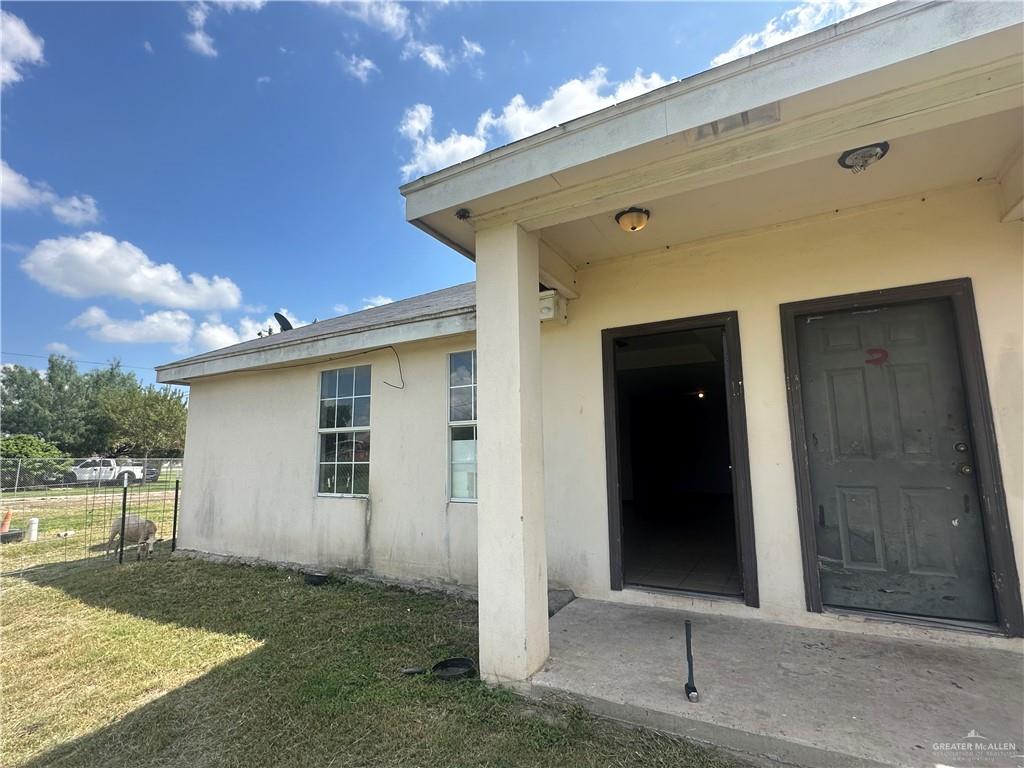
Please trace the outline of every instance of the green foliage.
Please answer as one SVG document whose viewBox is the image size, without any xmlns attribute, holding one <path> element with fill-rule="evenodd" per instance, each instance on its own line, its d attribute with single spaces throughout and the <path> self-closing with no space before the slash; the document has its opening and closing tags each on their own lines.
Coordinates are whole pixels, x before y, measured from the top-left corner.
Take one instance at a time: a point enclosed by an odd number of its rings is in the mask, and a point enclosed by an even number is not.
<svg viewBox="0 0 1024 768">
<path fill-rule="evenodd" d="M 3 414 L 4 433 L 35 435 L 73 456 L 124 454 L 178 456 L 183 450 L 186 408 L 184 395 L 170 388 L 144 387 L 134 373 L 125 371 L 116 360 L 109 367 L 80 373 L 72 360 L 54 354 L 49 359 L 46 374 L 18 365 L 5 369 L 0 380 L 0 408 Z"/>
<path fill-rule="evenodd" d="M 160 388 L 151 386 L 146 388 L 139 387 L 122 390 L 111 390 L 104 393 L 101 406 L 114 426 L 111 435 L 111 450 L 116 453 L 134 456 L 158 456 L 162 457 L 179 456 L 183 452 L 186 417 L 185 394 L 167 387 Z"/>
<path fill-rule="evenodd" d="M 32 434 L 14 434 L 0 438 L 0 456 L 7 458 L 31 459 L 38 458 L 58 458 L 64 455 L 62 451 L 57 446 Z"/>
</svg>

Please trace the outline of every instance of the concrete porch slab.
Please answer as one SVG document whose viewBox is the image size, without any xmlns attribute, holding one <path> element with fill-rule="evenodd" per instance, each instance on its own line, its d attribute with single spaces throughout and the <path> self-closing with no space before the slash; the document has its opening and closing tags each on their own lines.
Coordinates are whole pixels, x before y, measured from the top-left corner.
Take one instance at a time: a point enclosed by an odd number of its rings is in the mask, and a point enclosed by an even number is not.
<svg viewBox="0 0 1024 768">
<path fill-rule="evenodd" d="M 530 680 L 533 696 L 568 696 L 598 714 L 705 742 L 756 758 L 755 762 L 775 761 L 814 768 L 861 768 L 866 766 L 1016 768 L 1024 764 L 1024 656 L 1011 651 L 951 646 L 590 600 L 578 598 L 550 620 L 551 653 L 547 665 Z M 683 621 L 693 620 L 695 678 L 701 701 L 689 704 L 683 689 L 686 673 Z"/>
</svg>

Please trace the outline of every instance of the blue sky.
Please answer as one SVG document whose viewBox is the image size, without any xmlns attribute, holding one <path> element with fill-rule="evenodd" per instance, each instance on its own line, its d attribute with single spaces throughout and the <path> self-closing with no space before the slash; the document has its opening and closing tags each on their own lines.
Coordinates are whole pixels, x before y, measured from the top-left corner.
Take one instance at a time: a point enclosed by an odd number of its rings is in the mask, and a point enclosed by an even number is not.
<svg viewBox="0 0 1024 768">
<path fill-rule="evenodd" d="M 404 222 L 399 185 L 409 178 L 869 8 L 873 0 L 820 3 L 429 3 L 270 3 L 244 0 L 231 3 L 4 3 L 0 151 L 3 161 L 2 251 L 2 361 L 42 367 L 50 350 L 88 361 L 120 360 L 151 381 L 146 367 L 251 337 L 276 309 L 303 323 L 473 279 L 472 264 Z"/>
</svg>

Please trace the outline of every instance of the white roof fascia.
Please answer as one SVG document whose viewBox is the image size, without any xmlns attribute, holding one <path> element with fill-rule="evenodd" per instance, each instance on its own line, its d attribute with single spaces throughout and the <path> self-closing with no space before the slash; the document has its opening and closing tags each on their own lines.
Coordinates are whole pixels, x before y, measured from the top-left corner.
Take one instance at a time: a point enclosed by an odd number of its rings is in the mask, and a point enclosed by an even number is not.
<svg viewBox="0 0 1024 768">
<path fill-rule="evenodd" d="M 252 350 L 190 362 L 174 363 L 157 368 L 157 382 L 167 384 L 186 384 L 198 378 L 242 371 L 311 364 L 334 358 L 411 342 L 421 341 L 475 331 L 476 308 L 469 308 L 462 312 L 381 327 L 305 339 L 299 342 Z"/>
</svg>

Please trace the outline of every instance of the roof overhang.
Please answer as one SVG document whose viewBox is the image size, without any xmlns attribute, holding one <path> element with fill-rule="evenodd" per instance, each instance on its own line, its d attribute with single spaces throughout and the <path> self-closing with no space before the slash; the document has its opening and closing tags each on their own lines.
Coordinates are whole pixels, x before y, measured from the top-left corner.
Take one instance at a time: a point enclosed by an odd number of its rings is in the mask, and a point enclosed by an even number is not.
<svg viewBox="0 0 1024 768">
<path fill-rule="evenodd" d="M 158 383 L 186 385 L 197 379 L 230 373 L 273 369 L 320 363 L 343 357 L 412 342 L 457 335 L 475 330 L 475 308 L 468 308 L 460 312 L 403 323 L 356 330 L 348 333 L 328 334 L 289 343 L 285 340 L 271 347 L 239 350 L 233 353 L 229 349 L 215 357 L 192 361 L 187 360 L 156 367 Z"/>
<path fill-rule="evenodd" d="M 833 155 L 853 146 L 927 132 L 1020 108 L 1024 91 L 1022 40 L 1024 6 L 1018 3 L 928 3 L 895 3 L 703 73 L 487 153 L 402 186 L 409 221 L 472 259 L 477 229 L 512 221 L 540 234 L 551 255 L 542 254 L 542 270 L 561 269 L 564 284 L 584 257 L 560 251 L 555 238 L 544 238 L 544 231 L 633 204 L 727 183 Z M 461 207 L 472 212 L 468 221 L 454 216 Z M 738 131 L 718 131 L 722 125 L 738 125 Z"/>
</svg>

